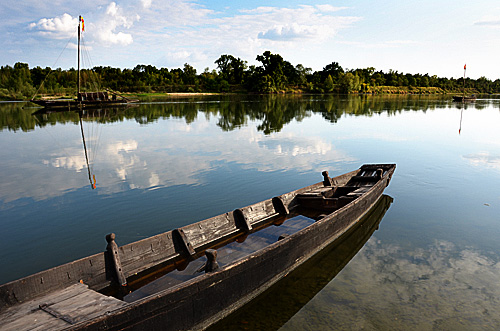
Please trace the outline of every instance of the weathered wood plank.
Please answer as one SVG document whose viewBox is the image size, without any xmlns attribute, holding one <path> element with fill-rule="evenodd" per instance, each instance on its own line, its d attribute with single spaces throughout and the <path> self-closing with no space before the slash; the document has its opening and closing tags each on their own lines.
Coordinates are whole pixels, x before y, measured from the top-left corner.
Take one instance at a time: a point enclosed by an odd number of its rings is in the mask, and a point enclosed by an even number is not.
<svg viewBox="0 0 500 331">
<path fill-rule="evenodd" d="M 247 218 L 249 222 L 252 226 L 264 220 L 270 217 L 279 213 L 275 209 L 271 199 L 245 207 L 241 208 L 241 210 Z"/>
<path fill-rule="evenodd" d="M 224 238 L 232 235 L 240 231 L 236 224 L 232 213 L 225 213 L 200 222 L 183 227 L 184 232 L 187 237 L 195 249 L 205 246 L 210 243 L 216 242 Z"/>
<path fill-rule="evenodd" d="M 49 330 L 55 330 L 62 329 L 70 325 L 66 322 L 62 320 L 57 319 L 43 311 L 39 310 L 35 310 L 27 313 L 26 315 L 21 318 L 14 319 L 6 323 L 0 324 L 0 329 L 3 331 L 13 331 L 28 330 L 33 331 L 38 330 L 42 331 Z"/>
<path fill-rule="evenodd" d="M 124 302 L 112 297 L 106 296 L 88 289 L 87 291 L 70 298 L 53 304 L 49 307 L 56 313 L 66 317 L 68 321 L 69 321 L 73 324 L 94 318 L 124 306 Z"/>
<path fill-rule="evenodd" d="M 119 247 L 119 253 L 122 265 L 123 271 L 126 277 L 139 273 L 170 259 L 174 259 L 180 255 L 175 249 L 172 237 L 172 232 L 170 231 L 165 233 L 161 234 L 129 244 Z"/>
<path fill-rule="evenodd" d="M 107 285 L 105 270 L 105 260 L 104 253 L 100 253 L 95 255 L 53 268 L 27 277 L 19 281 L 14 281 L 0 286 L 0 309 L 11 306 L 11 305 L 24 302 L 34 297 L 46 294 L 50 292 L 62 289 L 81 280 L 91 287 L 96 286 L 101 288 Z"/>
<path fill-rule="evenodd" d="M 216 241 L 233 234 L 239 231 L 238 227 L 237 227 L 232 213 L 225 213 L 225 214 L 210 218 L 197 224 L 193 224 L 185 227 L 185 231 L 189 236 L 195 248 L 205 245 L 209 241 Z"/>
<path fill-rule="evenodd" d="M 80 283 L 76 283 L 66 288 L 12 307 L 5 309 L 0 316 L 0 330 L 55 330 L 64 328 L 70 325 L 97 317 L 104 314 L 109 311 L 123 307 L 126 303 L 115 298 L 105 296 L 88 288 L 88 286 Z"/>
</svg>

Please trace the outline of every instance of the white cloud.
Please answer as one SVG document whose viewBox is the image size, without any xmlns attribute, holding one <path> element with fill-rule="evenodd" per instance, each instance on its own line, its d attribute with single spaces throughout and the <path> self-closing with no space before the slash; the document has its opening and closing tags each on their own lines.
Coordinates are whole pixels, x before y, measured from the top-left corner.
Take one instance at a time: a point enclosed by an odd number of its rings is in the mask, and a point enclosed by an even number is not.
<svg viewBox="0 0 500 331">
<path fill-rule="evenodd" d="M 315 7 L 319 9 L 322 12 L 336 12 L 342 10 L 348 9 L 348 7 L 335 7 L 331 5 L 327 4 L 325 5 L 316 5 Z"/>
<path fill-rule="evenodd" d="M 338 8 L 328 5 L 322 6 L 301 6 L 297 8 L 260 7 L 253 10 L 240 11 L 245 15 L 238 15 L 232 18 L 235 25 L 252 22 L 247 33 L 253 33 L 251 37 L 276 41 L 293 41 L 299 39 L 307 39 L 314 42 L 328 37 L 332 37 L 339 30 L 347 27 L 361 18 L 353 17 L 332 16 L 329 13 L 341 10 L 346 8 Z"/>
<path fill-rule="evenodd" d="M 36 23 L 30 23 L 29 28 L 37 31 L 40 35 L 45 36 L 50 38 L 61 39 L 67 38 L 74 34 L 77 30 L 78 22 L 78 18 L 76 17 L 74 18 L 66 13 L 62 15 L 54 18 L 45 18 L 41 19 Z"/>
<path fill-rule="evenodd" d="M 140 15 L 126 15 L 123 9 L 114 2 L 111 2 L 107 7 L 104 15 L 95 25 L 95 34 L 97 39 L 101 41 L 106 45 L 112 44 L 129 45 L 133 43 L 133 38 L 131 34 L 120 31 L 116 32 L 118 28 L 123 27 L 129 30 L 134 24 L 134 22 L 140 19 Z"/>
<path fill-rule="evenodd" d="M 334 30 L 327 26 L 323 26 L 317 25 L 313 26 L 309 25 L 300 25 L 296 23 L 292 23 L 290 26 L 289 24 L 283 25 L 276 25 L 264 32 L 260 32 L 258 35 L 258 38 L 263 39 L 275 40 L 288 41 L 298 39 L 306 39 L 327 37 L 329 34 L 333 35 Z"/>
<path fill-rule="evenodd" d="M 105 8 L 99 7 L 100 12 L 93 16 L 91 20 L 86 20 L 85 25 L 85 29 L 86 39 L 91 42 L 98 41 L 104 44 L 104 46 L 117 45 L 129 45 L 133 43 L 133 39 L 132 34 L 119 30 L 124 29 L 128 30 L 132 28 L 135 22 L 139 21 L 140 16 L 136 14 L 126 14 L 122 7 L 111 1 Z M 35 23 L 29 24 L 29 28 L 46 37 L 56 39 L 61 39 L 68 38 L 76 33 L 79 19 L 66 13 L 54 18 L 44 18 Z"/>
<path fill-rule="evenodd" d="M 141 0 L 141 1 L 143 8 L 147 9 L 151 7 L 152 3 L 152 0 Z"/>
<path fill-rule="evenodd" d="M 391 40 L 393 41 L 389 41 L 385 42 L 388 44 L 399 45 L 404 45 L 415 44 L 419 43 L 413 40 Z"/>
<path fill-rule="evenodd" d="M 491 15 L 487 15 L 485 16 L 484 16 L 478 21 L 473 24 L 476 25 L 483 26 L 496 27 L 500 27 L 500 18 L 499 16 Z"/>
</svg>

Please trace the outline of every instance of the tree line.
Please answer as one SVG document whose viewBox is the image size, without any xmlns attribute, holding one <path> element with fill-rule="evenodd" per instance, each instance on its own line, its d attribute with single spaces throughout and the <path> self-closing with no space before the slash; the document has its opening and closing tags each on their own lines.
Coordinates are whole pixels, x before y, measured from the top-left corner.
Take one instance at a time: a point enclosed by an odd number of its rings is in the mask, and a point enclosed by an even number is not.
<svg viewBox="0 0 500 331">
<path fill-rule="evenodd" d="M 107 89 L 122 92 L 138 93 L 165 92 L 214 92 L 225 93 L 230 92 L 253 93 L 343 93 L 457 93 L 462 91 L 464 84 L 464 78 L 457 79 L 418 74 L 401 73 L 392 69 L 387 72 L 379 71 L 372 67 L 361 69 L 344 69 L 336 62 L 332 62 L 318 72 L 299 64 L 295 66 L 278 54 L 267 51 L 255 58 L 262 65 L 248 65 L 247 61 L 226 54 L 221 56 L 214 62 L 216 69 L 211 70 L 207 68 L 201 73 L 187 63 L 181 68 L 170 69 L 141 64 L 131 69 L 123 69 L 106 66 L 98 66 L 91 69 L 81 70 L 81 82 L 82 90 L 93 91 Z M 30 69 L 27 63 L 17 63 L 12 67 L 7 65 L 0 68 L 0 100 L 23 100 L 30 99 L 35 95 L 74 95 L 77 87 L 77 70 L 73 68 L 67 70 L 36 67 Z M 465 78 L 465 87 L 468 93 L 500 93 L 500 79 L 492 81 L 484 77 L 477 79 Z"/>
</svg>

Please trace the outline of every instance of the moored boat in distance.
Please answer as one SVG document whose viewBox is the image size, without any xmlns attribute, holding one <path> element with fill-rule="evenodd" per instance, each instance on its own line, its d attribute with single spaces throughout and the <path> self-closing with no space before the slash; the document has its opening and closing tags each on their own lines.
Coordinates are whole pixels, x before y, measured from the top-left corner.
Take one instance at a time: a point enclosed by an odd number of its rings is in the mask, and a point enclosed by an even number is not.
<svg viewBox="0 0 500 331">
<path fill-rule="evenodd" d="M 464 66 L 463 89 L 463 94 L 460 96 L 452 96 L 454 102 L 471 102 L 476 100 L 476 96 L 474 94 L 470 96 L 466 96 L 465 93 L 465 83 L 466 63 Z"/>
<path fill-rule="evenodd" d="M 81 92 L 80 69 L 80 47 L 81 33 L 83 29 L 83 20 L 81 16 L 79 17 L 78 32 L 78 46 L 77 53 L 78 57 L 77 74 L 77 97 L 72 99 L 56 99 L 52 98 L 46 99 L 36 99 L 33 97 L 30 101 L 43 107 L 50 108 L 62 108 L 66 109 L 77 108 L 87 108 L 122 105 L 138 102 L 140 100 L 134 99 L 130 99 L 115 92 L 108 91 L 90 92 Z"/>
<path fill-rule="evenodd" d="M 147 329 L 177 330 L 184 329 L 204 329 L 226 316 L 254 298 L 361 222 L 360 221 L 379 201 L 395 170 L 396 164 L 372 164 L 330 179 L 327 172 L 323 172 L 323 181 L 267 200 L 120 247 L 116 243 L 114 234 L 106 235 L 108 245 L 104 252 L 53 268 L 0 286 L 0 329 L 100 330 Z"/>
<path fill-rule="evenodd" d="M 468 102 L 477 100 L 475 95 L 470 95 L 472 96 L 453 96 L 453 101 L 458 102 Z"/>
<path fill-rule="evenodd" d="M 103 92 L 78 92 L 78 97 L 75 99 L 32 99 L 31 102 L 46 108 L 61 108 L 65 109 L 84 108 L 97 108 L 109 106 L 113 106 L 128 105 L 140 101 L 136 99 L 130 99 L 112 92 L 105 91 Z"/>
</svg>

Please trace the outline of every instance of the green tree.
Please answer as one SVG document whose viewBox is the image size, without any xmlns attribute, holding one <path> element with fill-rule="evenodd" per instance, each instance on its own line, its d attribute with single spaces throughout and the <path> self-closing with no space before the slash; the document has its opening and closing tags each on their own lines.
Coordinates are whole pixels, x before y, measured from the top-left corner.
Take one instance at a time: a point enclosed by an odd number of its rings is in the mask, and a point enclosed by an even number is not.
<svg viewBox="0 0 500 331">
<path fill-rule="evenodd" d="M 343 74 L 344 73 L 344 69 L 340 66 L 338 62 L 332 62 L 324 67 L 321 73 L 322 78 L 323 80 L 327 79 L 327 78 L 329 74 L 332 78 L 334 82 L 338 82 L 339 79 L 342 73 Z"/>
<path fill-rule="evenodd" d="M 182 76 L 185 83 L 189 85 L 195 85 L 197 80 L 196 71 L 196 69 L 190 65 L 186 63 L 184 66 L 183 74 Z"/>
<path fill-rule="evenodd" d="M 359 78 L 358 76 L 353 74 L 350 72 L 341 75 L 339 82 L 340 89 L 342 93 L 350 93 L 355 91 L 359 91 L 360 87 L 360 83 Z"/>
<path fill-rule="evenodd" d="M 263 64 L 263 77 L 259 80 L 260 82 L 259 86 L 267 86 L 266 91 L 276 92 L 281 90 L 285 87 L 286 81 L 286 77 L 283 72 L 284 62 L 283 58 L 278 54 L 273 54 L 269 51 L 265 51 L 262 55 L 258 55 L 256 59 Z"/>
<path fill-rule="evenodd" d="M 325 79 L 324 85 L 324 89 L 329 92 L 332 92 L 334 87 L 333 79 L 332 79 L 331 75 L 327 75 L 329 76 Z"/>
<path fill-rule="evenodd" d="M 235 84 L 241 84 L 243 81 L 244 73 L 247 68 L 247 61 L 244 61 L 231 55 L 221 55 L 215 62 L 222 78 L 230 83 Z"/>
</svg>

